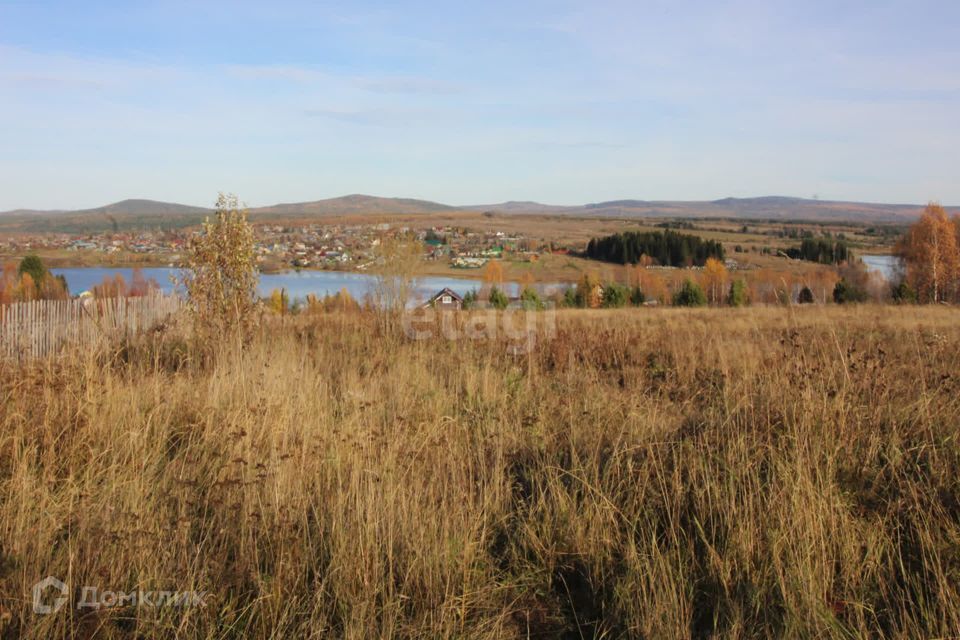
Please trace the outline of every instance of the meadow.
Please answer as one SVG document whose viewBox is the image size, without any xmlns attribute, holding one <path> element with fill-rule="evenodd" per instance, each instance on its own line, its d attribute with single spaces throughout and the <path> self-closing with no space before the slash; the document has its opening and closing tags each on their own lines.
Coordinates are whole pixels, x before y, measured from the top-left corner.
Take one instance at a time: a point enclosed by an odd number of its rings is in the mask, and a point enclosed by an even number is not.
<svg viewBox="0 0 960 640">
<path fill-rule="evenodd" d="M 465 638 L 948 637 L 960 631 L 960 377 L 960 324 L 952 307 L 807 305 L 763 308 L 560 310 L 554 331 L 529 350 L 516 350 L 505 337 L 482 340 L 410 339 L 363 312 L 268 319 L 249 345 L 198 345 L 176 324 L 110 347 L 0 371 L 0 636 L 7 638 L 251 638 L 340 637 Z M 202 606 L 75 606 L 90 585 L 106 590 L 208 591 Z M 31 586 L 49 574 L 70 585 L 66 606 L 47 616 L 31 611 Z"/>
</svg>

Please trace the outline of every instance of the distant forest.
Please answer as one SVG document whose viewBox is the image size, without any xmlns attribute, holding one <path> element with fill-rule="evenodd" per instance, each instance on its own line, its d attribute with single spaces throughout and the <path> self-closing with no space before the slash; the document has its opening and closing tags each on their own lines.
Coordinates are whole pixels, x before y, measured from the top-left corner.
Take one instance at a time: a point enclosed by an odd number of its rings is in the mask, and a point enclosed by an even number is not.
<svg viewBox="0 0 960 640">
<path fill-rule="evenodd" d="M 720 242 L 668 230 L 663 232 L 626 232 L 591 240 L 588 244 L 585 254 L 588 258 L 622 264 L 636 264 L 641 261 L 641 256 L 647 256 L 660 265 L 681 267 L 693 265 L 702 266 L 708 258 L 724 259 L 724 249 Z"/>
<path fill-rule="evenodd" d="M 828 239 L 816 239 L 808 238 L 803 240 L 799 248 L 795 247 L 787 249 L 786 254 L 791 258 L 826 264 L 837 264 L 849 261 L 849 250 L 845 242 Z"/>
</svg>

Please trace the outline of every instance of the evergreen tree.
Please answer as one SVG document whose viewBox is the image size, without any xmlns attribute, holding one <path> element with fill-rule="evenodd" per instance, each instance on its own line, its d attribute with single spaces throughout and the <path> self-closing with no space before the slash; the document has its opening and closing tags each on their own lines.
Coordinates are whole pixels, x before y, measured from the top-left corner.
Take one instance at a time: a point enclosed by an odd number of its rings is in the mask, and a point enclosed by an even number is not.
<svg viewBox="0 0 960 640">
<path fill-rule="evenodd" d="M 734 307 L 746 306 L 749 302 L 747 294 L 747 289 L 745 281 L 741 279 L 732 281 L 727 298 L 727 304 Z"/>
<path fill-rule="evenodd" d="M 543 304 L 537 291 L 532 287 L 527 286 L 522 290 L 520 297 L 521 306 L 526 310 L 539 310 L 543 308 Z"/>
<path fill-rule="evenodd" d="M 707 302 L 706 296 L 701 287 L 690 279 L 686 279 L 681 286 L 673 296 L 673 302 L 674 306 L 683 306 L 692 307 L 705 306 Z"/>
<path fill-rule="evenodd" d="M 499 310 L 505 309 L 509 305 L 509 300 L 506 294 L 495 286 L 490 290 L 489 299 L 490 304 L 495 308 Z"/>
<path fill-rule="evenodd" d="M 40 257 L 34 254 L 23 257 L 18 269 L 18 275 L 22 276 L 25 274 L 29 274 L 34 283 L 40 284 L 45 280 L 48 272 Z"/>
<path fill-rule="evenodd" d="M 569 287 L 564 291 L 562 303 L 564 307 L 575 308 L 582 306 L 580 298 L 577 293 L 577 289 L 573 287 Z"/>
<path fill-rule="evenodd" d="M 918 296 L 916 290 L 914 290 L 906 280 L 901 280 L 901 282 L 892 288 L 892 297 L 894 301 L 899 304 L 916 304 L 918 301 Z"/>
<path fill-rule="evenodd" d="M 838 304 L 862 302 L 866 301 L 868 297 L 867 292 L 846 279 L 842 278 L 835 286 L 833 293 L 834 302 Z"/>
<path fill-rule="evenodd" d="M 615 283 L 609 283 L 603 290 L 603 295 L 602 306 L 608 308 L 618 308 L 626 305 L 630 297 L 630 291 L 626 286 Z"/>
</svg>

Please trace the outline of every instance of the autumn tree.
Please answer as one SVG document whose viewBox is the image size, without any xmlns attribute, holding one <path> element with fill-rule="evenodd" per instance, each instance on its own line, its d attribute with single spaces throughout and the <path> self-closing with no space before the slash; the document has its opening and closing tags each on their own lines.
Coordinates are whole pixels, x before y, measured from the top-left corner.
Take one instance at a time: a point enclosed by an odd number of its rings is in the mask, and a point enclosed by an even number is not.
<svg viewBox="0 0 960 640">
<path fill-rule="evenodd" d="M 127 293 L 127 284 L 122 274 L 118 273 L 113 276 L 108 275 L 104 276 L 103 280 L 92 288 L 91 292 L 95 298 L 101 299 L 106 298 L 110 298 L 125 297 Z"/>
<path fill-rule="evenodd" d="M 644 275 L 644 281 L 641 285 L 646 299 L 651 300 L 655 300 L 661 303 L 665 303 L 668 299 L 669 291 L 667 285 L 663 276 L 657 273 L 650 272 Z"/>
<path fill-rule="evenodd" d="M 45 279 L 48 274 L 48 270 L 39 256 L 32 254 L 23 258 L 19 264 L 18 273 L 21 277 L 25 274 L 29 274 L 34 283 L 40 283 Z"/>
<path fill-rule="evenodd" d="M 190 239 L 185 256 L 185 269 L 179 283 L 185 288 L 198 333 L 207 338 L 226 336 L 235 332 L 245 335 L 252 328 L 256 320 L 258 274 L 256 265 L 253 229 L 247 219 L 246 210 L 242 208 L 236 196 L 220 194 L 217 201 L 214 220 L 205 220 L 199 233 Z"/>
<path fill-rule="evenodd" d="M 272 290 L 267 307 L 273 312 L 281 316 L 286 314 L 290 305 L 290 300 L 285 288 L 281 288 Z"/>
<path fill-rule="evenodd" d="M 8 262 L 3 265 L 2 271 L 0 271 L 0 304 L 8 304 L 14 302 L 16 294 L 16 290 L 18 283 L 17 266 L 12 262 Z"/>
<path fill-rule="evenodd" d="M 147 279 L 140 268 L 134 268 L 131 275 L 131 281 L 126 291 L 126 295 L 132 297 L 142 297 L 159 290 L 159 284 L 153 279 Z"/>
<path fill-rule="evenodd" d="M 39 298 L 39 294 L 37 286 L 33 276 L 28 272 L 26 272 L 21 274 L 17 291 L 17 297 L 19 300 L 24 302 L 36 300 Z"/>
<path fill-rule="evenodd" d="M 819 268 L 807 275 L 807 284 L 818 301 L 822 303 L 826 303 L 832 299 L 832 292 L 840 277 L 835 269 Z"/>
<path fill-rule="evenodd" d="M 380 240 L 374 270 L 376 278 L 374 285 L 373 297 L 379 321 L 384 328 L 389 330 L 399 326 L 401 317 L 415 293 L 417 280 L 423 264 L 422 258 L 423 250 L 421 243 L 411 234 L 385 236 Z"/>
<path fill-rule="evenodd" d="M 497 260 L 490 260 L 485 265 L 483 273 L 483 281 L 485 284 L 493 287 L 498 286 L 502 286 L 504 279 L 503 269 L 501 263 Z"/>
<path fill-rule="evenodd" d="M 960 253 L 958 253 L 958 224 L 949 220 L 943 207 L 935 203 L 929 203 L 925 209 L 919 220 L 910 228 L 898 245 L 898 251 L 907 266 L 906 278 L 909 284 L 917 293 L 921 302 L 937 302 L 951 300 L 956 297 L 958 276 L 960 278 Z"/>
<path fill-rule="evenodd" d="M 704 284 L 708 300 L 712 304 L 718 304 L 722 302 L 726 286 L 728 275 L 727 270 L 723 262 L 714 258 L 707 258 L 704 268 Z"/>
<path fill-rule="evenodd" d="M 602 303 L 602 295 L 603 289 L 600 283 L 599 277 L 593 273 L 584 273 L 577 285 L 576 292 L 577 306 L 595 308 L 599 307 Z"/>
</svg>

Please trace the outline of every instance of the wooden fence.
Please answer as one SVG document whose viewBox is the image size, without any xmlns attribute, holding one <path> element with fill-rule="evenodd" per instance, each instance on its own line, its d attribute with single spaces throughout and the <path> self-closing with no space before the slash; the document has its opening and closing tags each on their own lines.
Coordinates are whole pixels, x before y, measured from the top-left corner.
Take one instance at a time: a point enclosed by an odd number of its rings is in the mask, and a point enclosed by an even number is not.
<svg viewBox="0 0 960 640">
<path fill-rule="evenodd" d="M 90 345 L 128 333 L 132 333 L 152 328 L 180 309 L 183 300 L 176 296 L 157 293 L 146 296 L 128 298 L 49 300 L 0 305 L 0 359 L 22 360 L 45 357 L 58 353 L 65 345 Z"/>
</svg>

